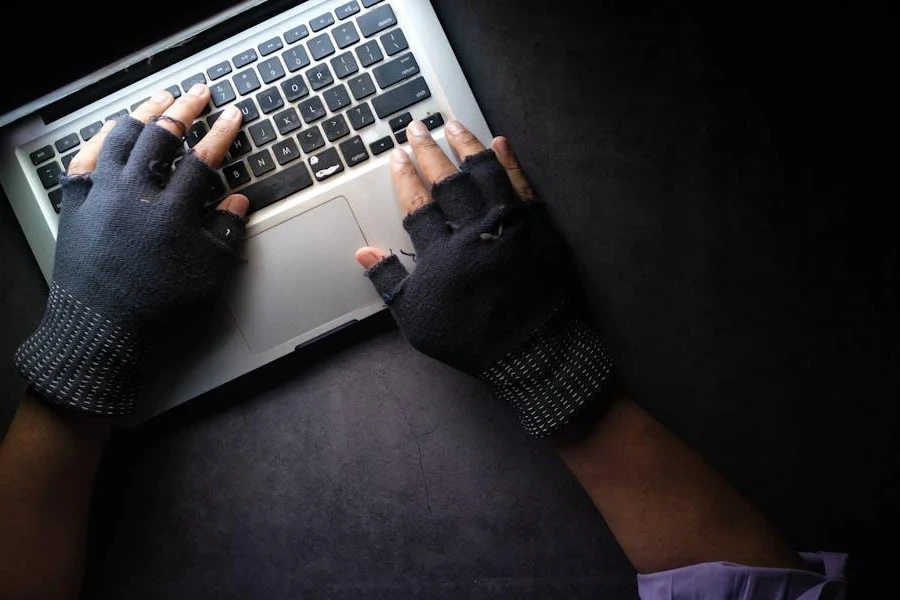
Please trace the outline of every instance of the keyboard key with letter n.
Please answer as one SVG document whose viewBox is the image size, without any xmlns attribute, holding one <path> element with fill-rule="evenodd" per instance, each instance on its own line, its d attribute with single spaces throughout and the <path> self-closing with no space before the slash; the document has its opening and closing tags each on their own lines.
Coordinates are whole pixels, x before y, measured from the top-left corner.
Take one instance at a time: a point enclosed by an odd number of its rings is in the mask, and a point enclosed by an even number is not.
<svg viewBox="0 0 900 600">
<path fill-rule="evenodd" d="M 406 83 L 379 96 L 372 98 L 371 102 L 378 117 L 382 119 L 388 116 L 413 105 L 430 97 L 431 93 L 423 77 L 418 77 Z"/>
<path fill-rule="evenodd" d="M 250 202 L 250 213 L 259 210 L 274 203 L 311 186 L 313 181 L 305 164 L 299 163 L 281 170 L 241 190 L 240 193 L 246 195 Z"/>
</svg>

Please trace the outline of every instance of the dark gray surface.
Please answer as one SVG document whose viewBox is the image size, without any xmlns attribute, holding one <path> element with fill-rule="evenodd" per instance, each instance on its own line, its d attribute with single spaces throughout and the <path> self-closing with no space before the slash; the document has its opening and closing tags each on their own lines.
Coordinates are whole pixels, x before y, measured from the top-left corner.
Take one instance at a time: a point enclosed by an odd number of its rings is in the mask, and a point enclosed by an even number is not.
<svg viewBox="0 0 900 600">
<path fill-rule="evenodd" d="M 632 395 L 698 450 L 783 530 L 796 548 L 850 551 L 861 597 L 875 586 L 881 561 L 873 551 L 884 527 L 897 522 L 896 380 L 888 376 L 897 356 L 895 225 L 887 216 L 897 153 L 887 150 L 890 101 L 884 19 L 817 12 L 817 28 L 802 15 L 735 9 L 621 9 L 604 4 L 597 19 L 559 3 L 538 9 L 517 1 L 435 0 L 435 5 L 493 130 L 510 136 L 575 252 L 594 310 Z M 101 472 L 88 570 L 88 597 L 602 597 L 633 597 L 633 574 L 591 504 L 546 445 L 529 441 L 478 383 L 411 351 L 386 318 L 252 374 L 142 428 L 116 434 Z M 43 285 L 6 206 L 2 207 L 3 348 L 8 354 L 38 314 Z M 4 411 L 20 391 L 18 381 L 4 379 Z"/>
</svg>

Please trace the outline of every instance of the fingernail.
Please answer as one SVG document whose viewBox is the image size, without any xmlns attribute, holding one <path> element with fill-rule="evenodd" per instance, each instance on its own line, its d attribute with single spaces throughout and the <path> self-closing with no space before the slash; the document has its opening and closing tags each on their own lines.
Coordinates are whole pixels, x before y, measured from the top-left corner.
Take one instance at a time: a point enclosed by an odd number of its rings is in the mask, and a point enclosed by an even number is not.
<svg viewBox="0 0 900 600">
<path fill-rule="evenodd" d="M 190 89 L 188 93 L 195 96 L 202 96 L 207 88 L 204 84 L 200 83 L 195 83 Z"/>
<path fill-rule="evenodd" d="M 164 89 L 162 90 L 158 90 L 152 95 L 151 99 L 155 102 L 160 103 L 168 101 L 172 98 L 171 93 Z"/>
<path fill-rule="evenodd" d="M 420 120 L 414 120 L 409 126 L 409 130 L 412 135 L 419 137 L 424 137 L 429 135 L 427 127 Z"/>
<path fill-rule="evenodd" d="M 233 105 L 227 106 L 219 117 L 220 120 L 228 121 L 232 121 L 242 116 L 242 113 L 240 109 Z"/>
<path fill-rule="evenodd" d="M 450 133 L 455 135 L 463 133 L 464 129 L 463 125 L 457 120 L 452 120 L 447 123 L 445 127 Z"/>
<path fill-rule="evenodd" d="M 406 163 L 410 162 L 408 154 L 403 150 L 399 148 L 395 148 L 391 153 L 391 157 L 395 162 L 400 163 Z"/>
</svg>

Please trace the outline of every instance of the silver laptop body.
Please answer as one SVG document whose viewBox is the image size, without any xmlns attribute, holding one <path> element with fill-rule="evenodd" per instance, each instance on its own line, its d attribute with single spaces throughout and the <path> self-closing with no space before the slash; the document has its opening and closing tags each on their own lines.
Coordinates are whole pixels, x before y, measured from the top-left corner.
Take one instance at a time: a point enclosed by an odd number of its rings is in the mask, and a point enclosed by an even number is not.
<svg viewBox="0 0 900 600">
<path fill-rule="evenodd" d="M 148 398 L 124 424 L 140 422 L 285 355 L 307 343 L 385 309 L 354 258 L 355 249 L 369 245 L 396 252 L 412 270 L 412 245 L 401 224 L 403 217 L 395 198 L 388 169 L 388 143 L 403 146 L 392 130 L 405 124 L 404 115 L 426 120 L 448 155 L 441 123 L 454 118 L 463 122 L 484 142 L 492 136 L 429 0 L 310 0 L 48 124 L 37 113 L 49 96 L 6 117 L 0 144 L 0 181 L 46 280 L 51 282 L 58 218 L 54 204 L 53 165 L 71 157 L 99 122 L 139 103 L 158 89 L 179 85 L 202 72 L 215 97 L 217 84 L 228 81 L 238 103 L 252 97 L 260 116 L 243 127 L 252 146 L 222 169 L 224 190 L 239 191 L 302 163 L 308 170 L 312 184 L 250 214 L 241 264 L 222 298 L 209 306 L 209 319 L 196 327 L 186 326 L 181 339 L 174 339 L 162 365 L 147 364 Z M 241 10 L 252 10 L 252 1 L 145 50 L 146 58 Z M 273 87 L 279 90 L 284 106 L 267 113 L 257 95 Z M 276 115 L 293 106 L 303 121 L 296 129 L 279 129 Z M 282 165 L 273 148 L 290 137 L 301 154 Z M 277 138 L 268 141 L 249 135 L 249 128 L 268 119 Z M 306 153 L 300 136 L 318 127 L 324 144 Z M 287 80 L 305 83 L 308 94 L 290 101 Z M 225 169 L 241 162 L 249 180 L 240 184 L 244 171 L 225 177 Z M 317 109 L 318 97 L 326 115 L 305 117 L 301 107 Z M 250 69 L 261 85 L 242 94 Z M 333 83 L 313 82 L 322 71 L 327 64 Z M 91 82 L 81 80 L 51 96 L 57 97 Z M 278 73 L 270 59 L 277 57 L 285 75 L 267 82 Z M 364 105 L 372 112 L 363 118 L 349 113 Z M 112 72 L 136 59 L 133 55 L 108 68 Z M 271 165 L 262 156 L 251 165 L 251 158 L 269 149 Z M 309 63 L 301 67 L 303 54 L 289 51 L 302 46 Z M 254 50 L 257 60 L 243 64 L 249 50 Z M 347 126 L 331 122 L 341 115 Z M 230 102 L 209 108 L 213 114 Z M 360 39 L 353 43 L 353 29 Z"/>
</svg>

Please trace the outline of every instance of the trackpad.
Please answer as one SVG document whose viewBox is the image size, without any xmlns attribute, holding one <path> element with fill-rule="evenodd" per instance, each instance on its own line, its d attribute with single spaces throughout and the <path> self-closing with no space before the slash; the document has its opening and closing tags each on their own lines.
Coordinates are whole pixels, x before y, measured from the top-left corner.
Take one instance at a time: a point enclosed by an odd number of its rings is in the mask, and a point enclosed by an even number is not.
<svg viewBox="0 0 900 600">
<path fill-rule="evenodd" d="M 263 352 L 332 321 L 377 299 L 377 295 L 354 258 L 355 251 L 366 243 L 346 200 L 341 196 L 246 240 L 242 254 L 248 261 L 239 267 L 235 284 L 228 293 L 229 304 L 244 337 L 253 352 Z"/>
</svg>

